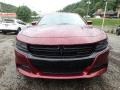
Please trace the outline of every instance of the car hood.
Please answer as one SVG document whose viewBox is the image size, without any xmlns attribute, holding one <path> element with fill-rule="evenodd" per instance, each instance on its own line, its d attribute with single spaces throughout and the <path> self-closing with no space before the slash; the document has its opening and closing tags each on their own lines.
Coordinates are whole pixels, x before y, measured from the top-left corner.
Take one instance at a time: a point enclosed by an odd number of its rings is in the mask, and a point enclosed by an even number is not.
<svg viewBox="0 0 120 90">
<path fill-rule="evenodd" d="M 83 27 L 77 26 L 63 25 L 65 26 L 60 25 L 58 26 L 34 26 L 23 31 L 22 31 L 21 35 L 22 34 L 29 37 L 50 37 L 48 38 L 53 37 L 76 37 L 83 36 L 87 36 L 91 37 L 101 35 L 99 34 L 103 34 L 103 32 L 95 28 L 89 27 Z"/>
<path fill-rule="evenodd" d="M 91 27 L 86 26 L 84 27 L 77 26 L 65 25 L 60 25 L 56 26 L 33 26 L 24 30 L 23 30 L 18 34 L 17 39 L 24 42 L 31 44 L 41 44 L 50 45 L 71 44 L 79 44 L 92 43 L 100 41 L 107 38 L 105 33 L 101 30 Z"/>
</svg>

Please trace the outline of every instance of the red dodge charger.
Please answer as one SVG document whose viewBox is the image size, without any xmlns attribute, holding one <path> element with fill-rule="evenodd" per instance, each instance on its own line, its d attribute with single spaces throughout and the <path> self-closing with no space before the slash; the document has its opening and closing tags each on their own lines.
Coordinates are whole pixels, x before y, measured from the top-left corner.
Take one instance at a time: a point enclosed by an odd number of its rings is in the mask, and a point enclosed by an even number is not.
<svg viewBox="0 0 120 90">
<path fill-rule="evenodd" d="M 51 14 L 45 15 L 41 20 L 40 22 L 33 26 L 21 31 L 17 36 L 16 47 L 15 51 L 16 61 L 16 67 L 19 73 L 28 77 L 36 78 L 53 79 L 69 79 L 88 78 L 92 78 L 101 75 L 107 71 L 108 63 L 109 46 L 108 43 L 107 36 L 104 31 L 100 30 L 96 28 L 92 27 L 90 22 L 88 23 L 82 18 L 77 14 L 71 13 L 53 13 Z"/>
</svg>

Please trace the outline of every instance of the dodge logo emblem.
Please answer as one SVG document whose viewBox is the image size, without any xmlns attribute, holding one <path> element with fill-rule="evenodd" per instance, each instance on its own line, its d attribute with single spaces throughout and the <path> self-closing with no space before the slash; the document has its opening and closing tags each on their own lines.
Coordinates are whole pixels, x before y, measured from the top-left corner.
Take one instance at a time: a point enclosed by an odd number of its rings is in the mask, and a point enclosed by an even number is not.
<svg viewBox="0 0 120 90">
<path fill-rule="evenodd" d="M 64 47 L 63 46 L 59 46 L 60 55 L 63 56 Z"/>
</svg>

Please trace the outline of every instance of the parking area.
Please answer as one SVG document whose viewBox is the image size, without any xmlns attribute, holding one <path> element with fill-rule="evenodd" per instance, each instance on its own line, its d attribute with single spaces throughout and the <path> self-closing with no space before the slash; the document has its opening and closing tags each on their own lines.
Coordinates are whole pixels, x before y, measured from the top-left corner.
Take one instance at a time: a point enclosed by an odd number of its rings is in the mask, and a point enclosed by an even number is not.
<svg viewBox="0 0 120 90">
<path fill-rule="evenodd" d="M 109 58 L 110 62 L 109 63 L 109 67 L 107 73 L 106 73 L 100 77 L 98 77 L 91 79 L 87 79 L 69 80 L 52 80 L 34 79 L 30 79 L 23 77 L 25 76 L 20 75 L 16 72 L 15 65 L 15 58 L 14 54 L 15 38 L 17 36 L 13 35 L 4 35 L 0 33 L 0 90 L 120 90 L 120 54 L 120 36 L 116 36 L 112 34 L 108 34 L 109 39 L 110 43 L 111 47 L 112 46 Z"/>
</svg>

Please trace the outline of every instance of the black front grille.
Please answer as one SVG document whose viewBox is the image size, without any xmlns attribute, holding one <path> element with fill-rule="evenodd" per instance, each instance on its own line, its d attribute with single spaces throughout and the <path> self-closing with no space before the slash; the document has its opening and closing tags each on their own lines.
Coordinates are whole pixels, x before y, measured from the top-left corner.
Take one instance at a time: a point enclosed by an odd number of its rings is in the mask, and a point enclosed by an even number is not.
<svg viewBox="0 0 120 90">
<path fill-rule="evenodd" d="M 52 45 L 54 46 L 50 45 L 28 45 L 29 50 L 32 55 L 37 57 L 46 58 L 78 58 L 90 56 L 92 54 L 93 54 L 95 47 L 95 45 Z"/>
<path fill-rule="evenodd" d="M 50 61 L 36 60 L 31 60 L 32 65 L 45 74 L 79 74 L 86 68 L 90 65 L 91 65 L 94 59 L 86 59 L 84 60 L 80 60 L 66 61 Z"/>
</svg>

